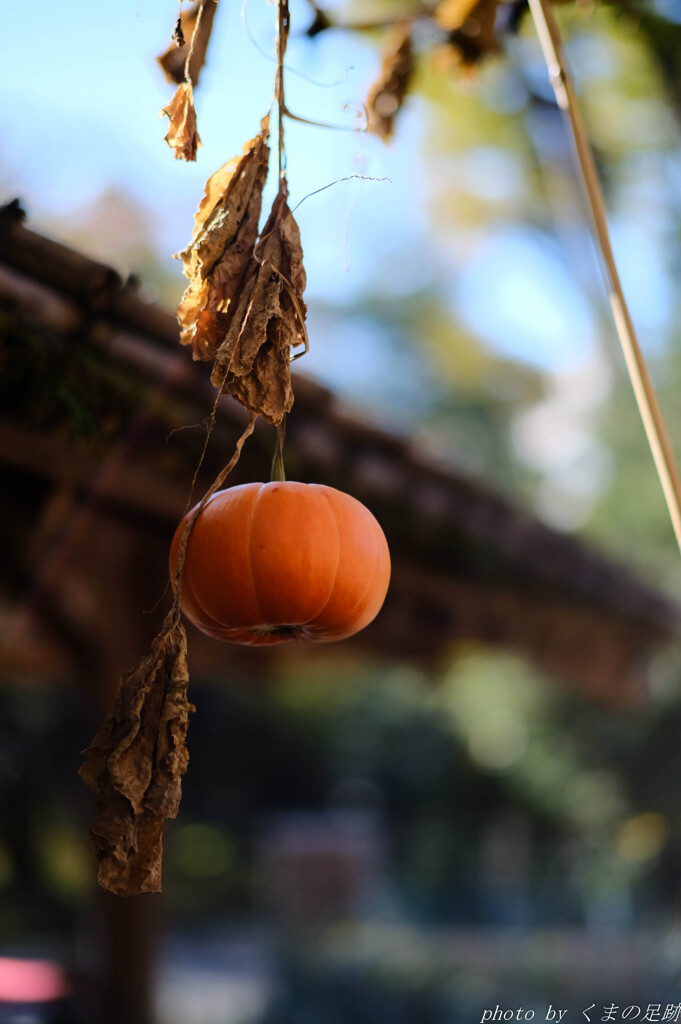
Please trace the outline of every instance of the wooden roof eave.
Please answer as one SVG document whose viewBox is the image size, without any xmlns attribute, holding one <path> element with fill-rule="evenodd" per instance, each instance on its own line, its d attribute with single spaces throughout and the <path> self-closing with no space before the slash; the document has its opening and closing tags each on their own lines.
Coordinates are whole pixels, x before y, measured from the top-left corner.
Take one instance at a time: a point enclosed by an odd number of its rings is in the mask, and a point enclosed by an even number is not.
<svg viewBox="0 0 681 1024">
<path fill-rule="evenodd" d="M 386 624 L 402 623 L 394 636 L 405 653 L 424 654 L 419 637 L 428 636 L 428 647 L 444 647 L 466 634 L 515 647 L 540 664 L 573 663 L 568 674 L 597 690 L 599 674 L 589 665 L 588 618 L 592 618 L 591 637 L 616 637 L 632 668 L 633 689 L 639 691 L 642 654 L 660 641 L 679 633 L 679 609 L 663 595 L 583 543 L 555 532 L 486 486 L 424 460 L 406 439 L 366 422 L 342 406 L 329 391 L 297 373 L 295 380 L 296 406 L 289 422 L 287 442 L 302 478 L 315 479 L 349 490 L 379 513 L 397 555 L 390 607 L 366 634 L 376 644 L 390 645 Z M 19 221 L 0 218 L 0 296 L 21 313 L 68 337 L 87 328 L 91 339 L 114 363 L 146 381 L 152 395 L 161 391 L 205 415 L 215 401 L 205 368 L 192 362 L 189 352 L 179 347 L 176 320 L 166 312 L 143 302 L 115 271 L 27 230 Z M 8 423 L 0 426 L 0 460 L 88 489 L 98 457 L 68 450 L 56 438 L 22 435 Z M 102 498 L 111 508 L 161 520 L 172 526 L 182 512 L 186 484 L 148 476 L 147 466 L 121 465 Z M 244 412 L 233 400 L 223 399 L 218 408 L 218 431 L 232 440 L 244 424 Z M 565 634 L 578 634 L 583 657 L 567 657 L 566 641 L 546 626 L 545 609 L 566 620 Z M 462 611 L 466 596 L 479 610 L 477 627 Z M 418 607 L 438 608 L 430 624 L 414 610 Z M 411 608 L 411 626 L 403 622 L 405 608 Z M 625 679 L 626 669 L 608 671 Z M 251 468 L 245 453 L 244 472 Z M 477 553 L 466 560 L 466 549 Z"/>
</svg>

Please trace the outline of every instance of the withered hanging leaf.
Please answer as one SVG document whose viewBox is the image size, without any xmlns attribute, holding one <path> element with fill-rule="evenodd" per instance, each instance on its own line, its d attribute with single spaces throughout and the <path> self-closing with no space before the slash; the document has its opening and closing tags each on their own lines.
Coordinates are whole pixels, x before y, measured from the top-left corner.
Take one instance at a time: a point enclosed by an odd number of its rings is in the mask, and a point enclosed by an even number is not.
<svg viewBox="0 0 681 1024">
<path fill-rule="evenodd" d="M 500 52 L 500 45 L 496 30 L 496 19 L 499 0 L 440 0 L 435 12 L 437 21 L 449 34 L 446 47 L 454 56 L 456 63 L 470 68 L 487 58 Z"/>
<path fill-rule="evenodd" d="M 261 122 L 261 132 L 245 146 L 242 154 L 215 172 L 206 182 L 205 193 L 195 217 L 195 227 L 190 245 L 177 256 L 183 260 L 184 271 L 190 282 L 178 309 L 182 344 L 192 344 L 195 359 L 212 359 L 229 326 L 236 296 L 251 262 L 257 237 L 263 190 L 267 176 L 269 156 L 269 116 Z"/>
<path fill-rule="evenodd" d="M 181 12 L 179 20 L 179 31 L 177 25 L 173 37 L 174 43 L 157 59 L 170 83 L 179 84 L 187 78 L 194 86 L 198 85 L 200 73 L 204 64 L 218 0 L 200 0 L 189 8 Z M 186 63 L 191 50 L 191 56 L 188 69 Z"/>
<path fill-rule="evenodd" d="M 178 88 L 171 102 L 160 112 L 169 116 L 170 124 L 165 140 L 174 151 L 175 158 L 187 161 L 195 161 L 198 148 L 201 144 L 197 129 L 197 121 L 193 98 L 193 90 L 191 84 L 184 81 Z"/>
<path fill-rule="evenodd" d="M 181 778 L 187 767 L 188 757 L 185 741 L 189 713 L 194 710 L 187 697 L 186 633 L 179 620 L 172 611 L 167 618 L 162 631 L 153 642 L 151 652 L 130 672 L 123 676 L 117 700 L 86 752 L 80 775 L 96 795 L 97 818 L 90 834 L 99 862 L 99 882 L 105 888 L 122 896 L 161 891 L 162 833 L 165 819 L 177 816 L 181 794 Z"/>
<path fill-rule="evenodd" d="M 248 409 L 277 425 L 293 404 L 290 367 L 292 349 L 307 342 L 304 322 L 306 308 L 303 298 L 306 281 L 298 227 L 287 203 L 285 184 L 278 194 L 256 250 L 256 255 L 230 321 L 227 333 L 216 354 L 216 360 L 211 379 L 217 388 L 232 395 Z"/>
<path fill-rule="evenodd" d="M 400 110 L 409 89 L 414 69 L 414 61 L 411 34 L 411 23 L 402 21 L 396 25 L 388 41 L 379 77 L 372 87 L 366 101 L 369 119 L 368 129 L 386 140 L 392 137 L 395 117 Z"/>
</svg>

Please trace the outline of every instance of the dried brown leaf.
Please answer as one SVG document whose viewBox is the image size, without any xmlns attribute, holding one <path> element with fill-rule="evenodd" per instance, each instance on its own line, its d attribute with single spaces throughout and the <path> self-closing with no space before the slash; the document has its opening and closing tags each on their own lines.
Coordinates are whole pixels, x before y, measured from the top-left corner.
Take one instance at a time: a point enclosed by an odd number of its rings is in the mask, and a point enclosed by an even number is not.
<svg viewBox="0 0 681 1024">
<path fill-rule="evenodd" d="M 194 85 L 198 85 L 200 73 L 204 64 L 218 0 L 200 0 L 189 8 L 182 11 L 173 35 L 174 43 L 157 59 L 170 83 L 179 84 L 186 79 Z M 188 68 L 187 61 L 191 51 L 191 55 Z M 197 16 L 202 8 L 201 19 Z"/>
<path fill-rule="evenodd" d="M 194 357 L 198 359 L 212 359 L 228 329 L 235 301 L 253 257 L 253 250 L 257 239 L 263 189 L 267 176 L 269 156 L 269 116 L 262 120 L 260 133 L 245 146 L 242 155 L 227 163 L 209 178 L 196 217 L 191 244 L 177 256 L 183 260 L 184 271 L 190 282 L 178 309 L 182 344 L 192 344 Z"/>
<path fill-rule="evenodd" d="M 436 18 L 443 28 L 449 32 L 447 47 L 455 57 L 458 64 L 466 68 L 472 68 L 488 57 L 500 53 L 500 45 L 496 30 L 496 18 L 499 0 L 440 0 L 436 12 Z"/>
<path fill-rule="evenodd" d="M 99 882 L 105 888 L 122 896 L 161 891 L 162 832 L 165 820 L 176 816 L 181 796 L 181 778 L 187 768 L 188 756 L 185 741 L 189 715 L 194 709 L 187 699 L 186 633 L 174 611 L 167 618 L 162 631 L 153 642 L 151 652 L 130 672 L 123 676 L 117 700 L 86 752 L 80 775 L 96 795 L 97 818 L 90 835 L 99 861 Z"/>
<path fill-rule="evenodd" d="M 401 108 L 410 86 L 414 69 L 414 61 L 411 34 L 411 23 L 402 21 L 396 25 L 388 41 L 379 77 L 372 87 L 366 100 L 369 122 L 369 130 L 377 134 L 385 140 L 389 139 L 393 133 L 395 117 Z"/>
<path fill-rule="evenodd" d="M 178 88 L 171 102 L 162 110 L 162 114 L 166 114 L 170 120 L 170 127 L 164 139 L 174 151 L 175 158 L 187 161 L 195 161 L 198 148 L 201 144 L 197 129 L 197 121 L 193 98 L 193 90 L 191 84 L 184 81 Z"/>
<path fill-rule="evenodd" d="M 256 250 L 256 259 L 252 265 L 230 321 L 227 333 L 218 350 L 211 380 L 220 390 L 231 394 L 248 409 L 277 425 L 293 404 L 290 367 L 292 349 L 307 343 L 304 322 L 306 308 L 303 297 L 306 281 L 298 226 L 288 206 L 286 189 L 284 185 L 276 198 Z"/>
</svg>

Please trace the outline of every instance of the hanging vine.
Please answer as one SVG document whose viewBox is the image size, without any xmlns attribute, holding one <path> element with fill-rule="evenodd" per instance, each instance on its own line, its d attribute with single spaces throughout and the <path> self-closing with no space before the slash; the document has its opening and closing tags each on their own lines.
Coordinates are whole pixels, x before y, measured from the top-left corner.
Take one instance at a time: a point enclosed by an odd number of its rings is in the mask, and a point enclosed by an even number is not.
<svg viewBox="0 0 681 1024">
<path fill-rule="evenodd" d="M 274 100 L 277 116 L 277 191 L 262 232 L 259 228 L 270 157 L 270 114 L 240 154 L 208 178 L 188 246 L 178 254 L 189 282 L 178 310 L 181 343 L 191 346 L 196 360 L 212 361 L 211 380 L 219 396 L 232 395 L 251 415 L 227 465 L 178 529 L 172 565 L 173 605 L 149 654 L 122 678 L 117 701 L 86 752 L 81 775 L 95 793 L 97 818 L 90 835 L 99 861 L 99 884 L 121 895 L 161 890 L 162 834 L 165 821 L 178 813 L 182 776 L 189 762 L 185 740 L 192 705 L 188 702 L 187 641 L 181 618 L 183 573 L 187 563 L 191 534 L 200 515 L 234 467 L 259 415 L 278 429 L 270 486 L 284 492 L 283 446 L 285 417 L 293 405 L 290 361 L 307 350 L 305 276 L 299 230 L 289 206 L 286 171 L 285 118 L 305 121 L 288 111 L 285 99 L 285 58 L 290 29 L 289 0 L 278 0 Z M 437 45 L 459 66 L 468 70 L 499 51 L 503 32 L 514 32 L 525 6 L 524 0 L 500 5 L 497 0 L 444 0 L 414 8 L 411 16 L 380 23 L 392 29 L 379 75 L 367 98 L 368 128 L 387 140 L 414 79 L 414 23 L 423 19 L 439 31 Z M 530 0 L 560 104 L 568 114 L 610 286 L 613 312 L 677 534 L 681 544 L 681 484 L 661 416 L 633 330 L 610 251 L 598 182 L 548 0 Z M 206 54 L 217 0 L 200 0 L 176 21 L 171 48 L 158 60 L 177 91 L 163 111 L 171 120 L 166 138 L 178 159 L 195 160 L 200 143 L 193 95 Z M 380 607 L 389 580 L 389 555 L 380 529 L 371 516 L 376 541 L 371 554 L 376 584 L 366 607 L 355 594 L 356 629 L 363 628 Z M 293 639 L 309 621 L 287 619 L 248 630 L 268 643 Z M 314 19 L 307 32 L 313 36 L 338 26 L 331 17 L 310 1 Z M 344 529 L 353 517 L 367 525 L 370 513 L 347 495 Z M 321 640 L 351 634 L 326 620 L 319 627 Z M 375 28 L 368 22 L 353 28 Z M 333 606 L 330 596 L 322 611 Z"/>
<path fill-rule="evenodd" d="M 90 835 L 99 863 L 98 879 L 102 887 L 121 895 L 160 891 L 164 821 L 177 815 L 188 756 L 185 739 L 192 706 L 188 699 L 187 640 L 180 613 L 182 576 L 190 533 L 203 508 L 232 472 L 258 415 L 278 426 L 293 403 L 290 368 L 293 349 L 307 346 L 303 293 L 306 282 L 298 227 L 287 203 L 284 137 L 284 62 L 289 29 L 288 0 L 278 0 L 275 97 L 278 113 L 278 191 L 263 231 L 257 233 L 269 163 L 269 114 L 262 119 L 259 133 L 244 147 L 243 153 L 213 174 L 207 181 L 189 245 L 180 255 L 189 284 L 178 310 L 182 344 L 191 345 L 195 359 L 215 360 L 211 378 L 220 395 L 229 393 L 250 411 L 250 418 L 233 455 L 186 521 L 173 579 L 174 603 L 150 651 L 133 670 L 123 675 L 116 702 L 87 750 L 79 774 L 94 792 L 97 816 Z M 192 88 L 201 65 L 191 70 L 205 7 L 216 0 L 205 0 L 175 26 L 174 39 L 183 56 L 183 79 L 167 112 L 172 123 L 166 140 L 175 147 L 175 157 L 194 160 L 198 143 Z M 186 42 L 188 20 L 194 25 L 189 46 Z M 204 34 L 201 47 L 203 61 L 209 36 Z M 283 429 L 276 436 L 280 460 Z M 169 57 L 160 58 L 170 78 Z"/>
</svg>

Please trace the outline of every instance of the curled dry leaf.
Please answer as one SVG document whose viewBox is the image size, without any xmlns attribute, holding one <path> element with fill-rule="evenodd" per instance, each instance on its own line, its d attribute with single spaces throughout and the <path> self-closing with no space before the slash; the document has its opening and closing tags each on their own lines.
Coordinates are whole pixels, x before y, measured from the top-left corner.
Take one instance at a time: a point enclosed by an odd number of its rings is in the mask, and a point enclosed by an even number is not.
<svg viewBox="0 0 681 1024">
<path fill-rule="evenodd" d="M 304 321 L 306 308 L 303 297 L 306 281 L 298 226 L 288 206 L 286 186 L 283 182 L 255 252 L 255 256 L 229 322 L 227 332 L 218 350 L 211 379 L 217 388 L 232 395 L 248 409 L 277 425 L 293 405 L 290 365 L 292 348 L 308 344 Z"/>
<path fill-rule="evenodd" d="M 401 107 L 410 87 L 414 69 L 414 61 L 411 34 L 411 23 L 402 22 L 396 25 L 389 39 L 379 76 L 371 89 L 366 101 L 370 130 L 386 140 L 392 136 L 395 118 Z"/>
<path fill-rule="evenodd" d="M 195 359 L 212 359 L 227 331 L 233 311 L 233 304 L 253 256 L 253 250 L 257 239 L 263 189 L 267 176 L 269 156 L 269 116 L 262 120 L 260 133 L 245 146 L 242 155 L 222 167 L 209 178 L 197 213 L 191 244 L 177 256 L 183 260 L 184 271 L 190 282 L 178 309 L 182 344 L 192 344 Z"/>
<path fill-rule="evenodd" d="M 457 63 L 470 68 L 479 63 L 487 57 L 496 54 L 501 50 L 496 30 L 496 18 L 499 0 L 440 0 L 436 10 L 436 18 L 439 23 L 449 34 L 447 48 L 454 56 Z"/>
<path fill-rule="evenodd" d="M 198 148 L 201 144 L 197 129 L 197 121 L 193 98 L 193 92 L 192 85 L 188 82 L 183 82 L 178 88 L 171 102 L 162 110 L 162 114 L 166 114 L 170 120 L 169 130 L 164 139 L 174 151 L 175 158 L 187 161 L 195 161 Z"/>
<path fill-rule="evenodd" d="M 179 23 L 173 34 L 173 44 L 157 59 L 169 82 L 180 85 L 187 78 L 194 86 L 198 85 L 200 73 L 204 64 L 218 0 L 200 0 L 189 8 L 181 11 Z"/>
<path fill-rule="evenodd" d="M 90 834 L 99 862 L 99 883 L 119 896 L 161 891 L 162 833 L 165 819 L 177 816 L 181 792 L 181 778 L 187 767 L 188 757 L 185 741 L 189 715 L 194 709 L 187 699 L 186 631 L 173 610 L 169 615 L 149 654 L 130 672 L 123 676 L 117 700 L 86 752 L 80 775 L 96 795 L 97 818 Z"/>
</svg>

